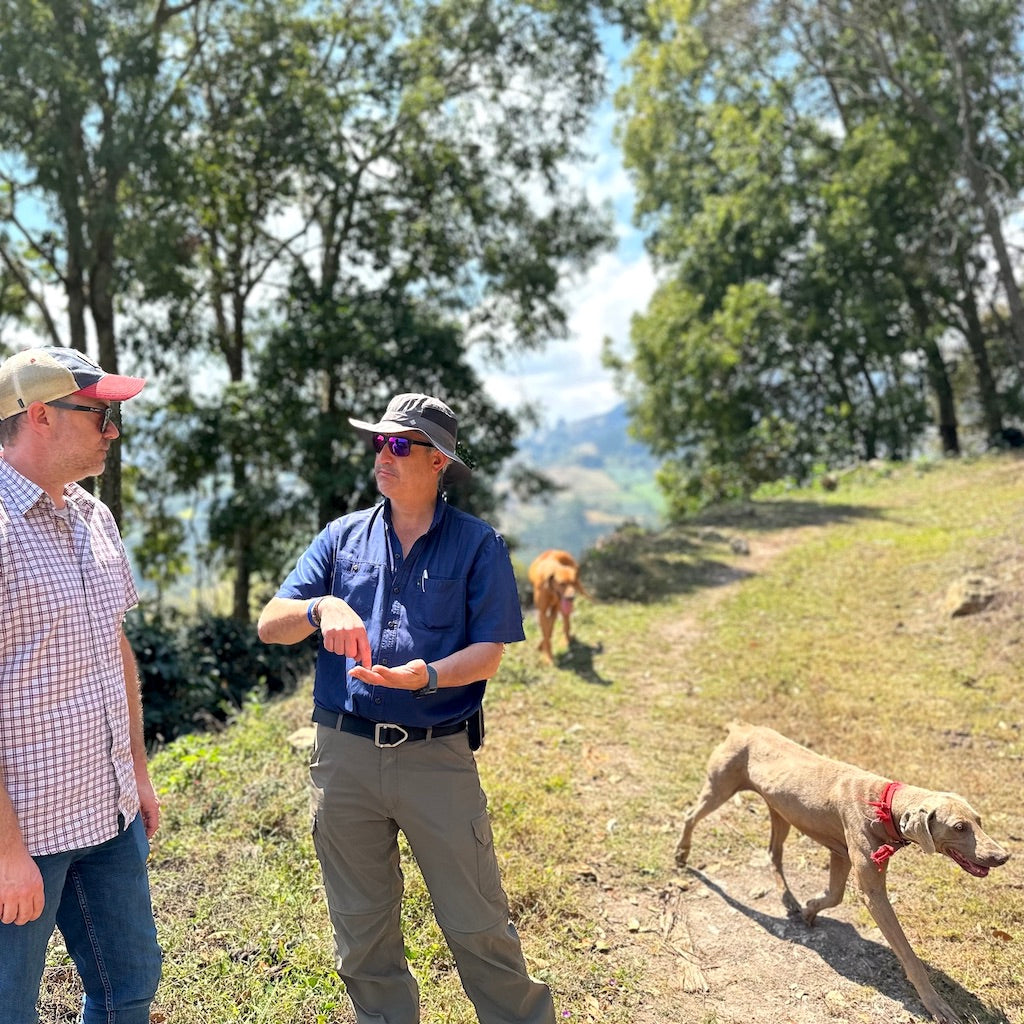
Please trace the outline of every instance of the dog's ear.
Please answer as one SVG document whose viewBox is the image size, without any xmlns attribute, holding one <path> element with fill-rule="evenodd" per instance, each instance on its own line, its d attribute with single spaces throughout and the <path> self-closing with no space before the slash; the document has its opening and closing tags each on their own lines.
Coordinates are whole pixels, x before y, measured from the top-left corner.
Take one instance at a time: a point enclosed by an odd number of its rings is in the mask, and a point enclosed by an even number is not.
<svg viewBox="0 0 1024 1024">
<path fill-rule="evenodd" d="M 905 838 L 915 843 L 926 853 L 930 854 L 935 852 L 935 847 L 930 828 L 935 809 L 926 803 L 909 809 L 902 814 L 899 822 L 900 831 Z"/>
</svg>

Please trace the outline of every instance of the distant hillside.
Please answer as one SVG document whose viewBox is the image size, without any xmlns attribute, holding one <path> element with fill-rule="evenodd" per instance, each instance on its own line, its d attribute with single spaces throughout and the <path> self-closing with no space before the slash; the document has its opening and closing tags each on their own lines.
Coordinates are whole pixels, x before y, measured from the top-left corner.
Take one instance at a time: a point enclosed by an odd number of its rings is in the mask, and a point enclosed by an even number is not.
<svg viewBox="0 0 1024 1024">
<path fill-rule="evenodd" d="M 501 508 L 499 526 L 513 547 L 516 562 L 526 564 L 547 547 L 562 548 L 577 556 L 625 521 L 633 521 L 649 527 L 661 524 L 665 505 L 654 479 L 658 463 L 645 447 L 627 435 L 628 420 L 623 404 L 605 414 L 559 423 L 523 439 L 516 461 L 546 474 L 559 489 L 546 501 L 521 502 L 509 494 Z"/>
</svg>

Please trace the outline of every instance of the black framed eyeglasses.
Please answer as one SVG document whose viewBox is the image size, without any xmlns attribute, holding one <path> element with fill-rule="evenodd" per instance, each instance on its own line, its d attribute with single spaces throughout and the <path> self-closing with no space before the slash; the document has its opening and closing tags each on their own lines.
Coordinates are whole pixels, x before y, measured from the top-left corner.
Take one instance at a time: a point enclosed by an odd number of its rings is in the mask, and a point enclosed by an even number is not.
<svg viewBox="0 0 1024 1024">
<path fill-rule="evenodd" d="M 105 407 L 97 407 L 71 403 L 57 400 L 46 403 L 46 404 L 56 407 L 73 411 L 81 411 L 93 413 L 101 416 L 100 427 L 100 434 L 105 433 L 112 420 L 115 410 L 114 405 L 110 405 Z"/>
<path fill-rule="evenodd" d="M 406 457 L 410 455 L 412 445 L 418 445 L 426 447 L 434 447 L 430 443 L 392 435 L 377 434 L 373 440 L 373 446 L 375 453 L 380 453 L 386 445 L 394 456 L 401 457 Z"/>
</svg>

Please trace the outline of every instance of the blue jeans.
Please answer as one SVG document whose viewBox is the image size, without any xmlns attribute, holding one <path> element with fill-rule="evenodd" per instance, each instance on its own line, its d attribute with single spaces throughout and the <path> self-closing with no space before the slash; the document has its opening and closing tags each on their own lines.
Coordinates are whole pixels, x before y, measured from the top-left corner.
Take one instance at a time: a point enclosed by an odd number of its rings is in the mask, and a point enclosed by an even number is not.
<svg viewBox="0 0 1024 1024">
<path fill-rule="evenodd" d="M 162 954 L 158 944 L 151 903 L 146 863 L 149 847 L 140 815 L 114 839 L 97 846 L 34 858 L 44 881 L 44 910 L 39 918 L 24 925 L 0 924 L 0 1002 L 4 1024 L 38 1024 L 36 1008 L 48 943 L 55 926 L 60 930 L 81 977 L 85 993 L 81 1021 L 85 1024 L 149 1024 L 150 1008 L 161 973 Z"/>
</svg>

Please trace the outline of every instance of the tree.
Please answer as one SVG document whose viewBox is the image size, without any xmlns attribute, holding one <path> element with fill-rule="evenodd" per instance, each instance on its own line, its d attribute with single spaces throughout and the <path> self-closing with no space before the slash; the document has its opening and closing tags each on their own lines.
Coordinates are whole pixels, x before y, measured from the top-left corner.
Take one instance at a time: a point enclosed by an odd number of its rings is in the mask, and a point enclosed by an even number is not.
<svg viewBox="0 0 1024 1024">
<path fill-rule="evenodd" d="M 908 116 L 934 130 L 956 161 L 977 213 L 977 231 L 988 239 L 1009 314 L 1008 327 L 1020 367 L 1024 370 L 1024 306 L 1003 224 L 1008 204 L 1019 203 L 1021 160 L 1019 137 L 1021 115 L 1019 99 L 1024 73 L 1020 43 L 1024 12 L 1018 0 L 972 0 L 954 5 L 935 0 L 899 6 L 878 2 L 852 4 L 845 0 L 814 0 L 810 3 L 782 1 L 783 15 L 797 18 L 815 45 L 823 73 L 838 83 L 852 67 L 856 69 L 856 85 L 869 87 L 860 101 L 905 111 Z"/>
<path fill-rule="evenodd" d="M 125 228 L 122 195 L 129 178 L 146 174 L 158 163 L 170 129 L 181 75 L 186 72 L 192 51 L 187 44 L 177 49 L 167 48 L 167 30 L 188 11 L 200 8 L 204 0 L 183 0 L 178 4 L 129 2 L 69 4 L 60 0 L 0 0 L 0 153 L 6 154 L 0 217 L 7 227 L 0 235 L 0 260 L 38 309 L 48 341 L 86 351 L 90 335 L 95 337 L 100 363 L 110 372 L 118 372 L 121 355 L 114 326 L 118 297 L 130 268 L 121 244 Z M 115 449 L 103 478 L 101 496 L 121 521 L 120 452 Z M 61 291 L 67 326 L 62 328 L 48 292 L 55 287 Z"/>
<path fill-rule="evenodd" d="M 845 128 L 867 121 L 876 122 L 906 154 L 908 169 L 902 185 L 917 201 L 915 212 L 898 218 L 903 225 L 915 224 L 893 255 L 903 260 L 907 295 L 926 338 L 925 324 L 941 324 L 947 333 L 943 348 L 926 342 L 926 355 L 939 408 L 940 429 L 946 451 L 956 451 L 954 400 L 948 374 L 949 330 L 961 334 L 973 363 L 982 421 L 988 434 L 997 434 L 1021 375 L 1021 301 L 1002 221 L 1020 204 L 1021 166 L 1019 97 L 1024 71 L 1019 43 L 1022 8 L 1018 1 L 988 0 L 950 5 L 929 2 L 902 8 L 879 4 L 854 5 L 832 2 L 779 5 L 780 16 L 800 24 L 796 46 L 802 60 L 825 81 Z M 1002 318 L 1010 349 L 1016 352 L 1017 371 L 999 392 L 989 352 L 990 341 L 999 348 L 998 332 L 987 338 L 980 329 L 979 305 L 998 283 L 1010 316 Z"/>
<path fill-rule="evenodd" d="M 603 16 L 630 28 L 641 16 L 641 3 L 574 0 L 552 6 L 509 0 L 482 5 L 453 0 L 337 5 L 287 2 L 96 0 L 73 7 L 57 0 L 0 0 L 0 153 L 5 153 L 1 260 L 38 312 L 49 340 L 98 346 L 101 361 L 112 370 L 128 352 L 151 379 L 169 472 L 139 474 L 140 507 L 161 508 L 168 492 L 202 489 L 218 553 L 234 573 L 234 614 L 248 617 L 250 580 L 291 522 L 282 504 L 308 514 L 308 483 L 271 469 L 293 461 L 282 437 L 269 435 L 273 399 L 258 388 L 264 351 L 302 343 L 283 320 L 316 324 L 319 335 L 347 324 L 414 322 L 430 338 L 401 334 L 406 373 L 420 354 L 450 345 L 439 365 L 453 369 L 473 344 L 495 358 L 515 347 L 543 344 L 566 329 L 560 282 L 610 238 L 606 218 L 592 210 L 565 172 L 603 81 L 597 26 Z M 366 402 L 401 375 L 370 347 L 355 400 Z M 480 438 L 482 468 L 508 446 L 509 426 L 474 393 L 473 405 L 492 429 Z M 120 475 L 113 463 L 103 483 L 105 499 L 120 513 Z M 272 493 L 283 515 L 259 518 Z M 167 522 L 157 525 L 158 550 L 166 550 Z M 332 383 L 329 369 L 317 382 L 318 393 Z"/>
<path fill-rule="evenodd" d="M 180 196 L 179 220 L 193 250 L 192 277 L 154 337 L 163 353 L 215 352 L 225 365 L 228 391 L 207 395 L 181 393 L 176 404 L 193 423 L 173 445 L 185 454 L 165 484 L 179 488 L 214 479 L 211 541 L 231 555 L 234 616 L 248 617 L 252 576 L 278 576 L 276 530 L 288 542 L 366 497 L 365 456 L 347 424 L 347 415 L 375 415 L 394 391 L 428 387 L 453 401 L 466 422 L 483 427 L 475 437 L 481 481 L 511 449 L 514 424 L 486 401 L 464 358 L 470 345 L 482 346 L 496 359 L 511 348 L 541 345 L 566 330 L 560 282 L 609 240 L 607 223 L 572 186 L 564 170 L 603 82 L 592 5 L 578 2 L 544 7 L 512 0 L 481 6 L 448 0 L 419 4 L 355 3 L 344 8 L 275 3 L 223 7 L 205 29 L 210 46 L 198 61 L 190 95 L 195 127 L 185 142 L 193 194 Z"/>
<path fill-rule="evenodd" d="M 936 9 L 841 2 L 722 2 L 664 4 L 664 20 L 631 56 L 632 79 L 620 96 L 625 159 L 638 185 L 637 220 L 649 229 L 649 246 L 663 280 L 647 312 L 634 322 L 632 360 L 609 359 L 627 387 L 638 434 L 669 459 L 663 479 L 679 510 L 783 476 L 806 477 L 816 461 L 912 454 L 925 424 L 924 387 L 929 387 L 945 450 L 958 451 L 955 395 L 945 350 L 950 327 L 965 331 L 984 380 L 984 344 L 962 290 L 965 271 L 995 235 L 977 184 L 964 188 L 966 164 L 983 152 L 1016 170 L 1015 128 L 1002 86 L 984 93 L 978 71 L 985 46 L 998 48 L 1008 75 L 1011 48 L 972 34 L 970 59 L 960 49 L 955 59 L 937 43 Z M 951 143 L 948 126 L 966 111 L 965 100 L 943 101 L 947 72 L 963 84 L 979 124 L 970 146 Z"/>
</svg>

